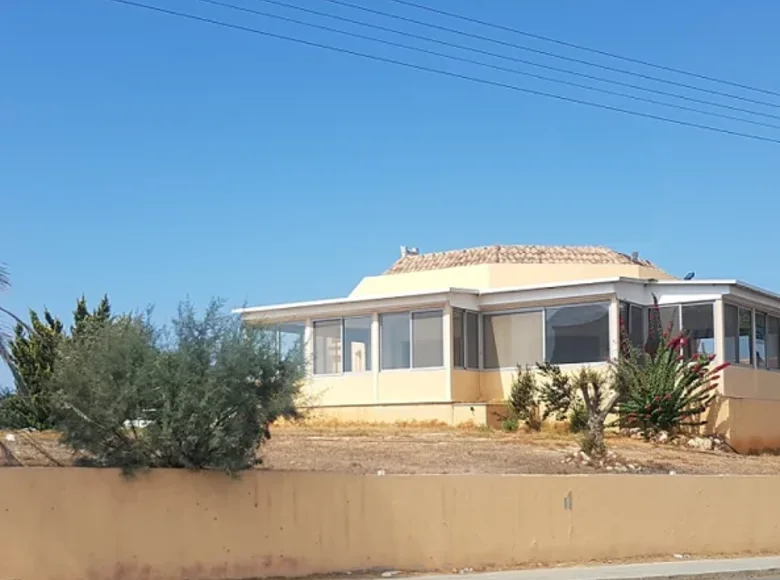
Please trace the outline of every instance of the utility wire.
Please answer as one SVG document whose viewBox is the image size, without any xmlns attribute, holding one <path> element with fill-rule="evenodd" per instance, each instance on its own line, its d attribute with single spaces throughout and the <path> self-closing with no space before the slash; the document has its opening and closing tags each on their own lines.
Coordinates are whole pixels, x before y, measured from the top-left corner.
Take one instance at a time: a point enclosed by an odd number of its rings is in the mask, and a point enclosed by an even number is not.
<svg viewBox="0 0 780 580">
<path fill-rule="evenodd" d="M 514 68 L 505 67 L 467 58 L 444 53 L 348 31 L 253 9 L 219 0 L 195 0 L 207 4 L 291 23 L 373 42 L 448 59 L 533 78 L 629 99 L 641 102 L 732 120 L 775 129 L 780 129 L 780 125 L 747 119 L 737 116 L 714 112 L 643 97 L 622 92 L 615 91 L 532 73 Z"/>
<path fill-rule="evenodd" d="M 409 6 L 430 12 L 497 29 L 575 49 L 613 58 L 665 71 L 697 78 L 770 95 L 780 96 L 780 92 L 774 91 L 701 74 L 614 53 L 565 41 L 515 28 L 501 25 L 494 22 L 490 22 L 456 13 L 450 12 L 407 0 L 388 0 L 399 4 Z"/>
<path fill-rule="evenodd" d="M 682 100 L 735 111 L 752 115 L 780 120 L 780 115 L 773 114 L 688 96 L 633 84 L 572 70 L 539 63 L 503 54 L 445 41 L 428 36 L 420 35 L 388 27 L 299 6 L 280 0 L 256 0 L 256 1 L 287 8 L 310 14 L 387 32 L 465 51 L 480 54 L 518 63 L 588 79 Z"/>
<path fill-rule="evenodd" d="M 273 33 L 263 30 L 221 21 L 192 14 L 168 9 L 131 0 L 107 0 L 112 2 L 165 14 L 194 21 L 202 22 L 222 27 L 251 33 L 267 37 L 339 53 L 356 56 L 369 60 L 402 66 L 407 68 L 491 86 L 558 100 L 626 114 L 658 121 L 761 141 L 780 144 L 779 139 L 725 129 L 617 107 L 536 90 L 482 78 L 467 75 L 370 54 L 290 36 Z"/>
<path fill-rule="evenodd" d="M 767 106 L 780 108 L 780 104 L 757 100 L 747 97 L 692 85 L 641 73 L 562 55 L 518 44 L 484 36 L 419 20 L 370 8 L 342 0 L 323 0 L 331 3 L 419 25 L 475 39 L 489 42 L 562 60 L 638 77 L 645 79 L 707 93 Z"/>
</svg>

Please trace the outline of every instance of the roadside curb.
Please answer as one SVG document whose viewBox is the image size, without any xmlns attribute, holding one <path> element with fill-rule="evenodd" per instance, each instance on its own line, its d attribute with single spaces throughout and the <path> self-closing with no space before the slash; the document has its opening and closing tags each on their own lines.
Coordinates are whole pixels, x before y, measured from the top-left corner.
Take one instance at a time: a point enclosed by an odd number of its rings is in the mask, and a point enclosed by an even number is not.
<svg viewBox="0 0 780 580">
<path fill-rule="evenodd" d="M 759 574 L 763 576 L 774 573 L 780 577 L 780 557 L 751 558 L 708 560 L 688 560 L 635 564 L 592 566 L 583 566 L 564 568 L 546 568 L 478 573 L 422 576 L 418 576 L 414 580 L 463 580 L 465 576 L 478 580 L 634 580 L 697 577 L 717 577 L 738 574 Z"/>
</svg>

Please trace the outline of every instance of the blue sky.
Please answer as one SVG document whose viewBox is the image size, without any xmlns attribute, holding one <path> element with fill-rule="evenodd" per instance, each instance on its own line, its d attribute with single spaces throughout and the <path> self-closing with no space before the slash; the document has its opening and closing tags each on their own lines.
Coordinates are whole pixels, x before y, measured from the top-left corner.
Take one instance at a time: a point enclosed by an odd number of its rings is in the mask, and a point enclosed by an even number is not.
<svg viewBox="0 0 780 580">
<path fill-rule="evenodd" d="M 497 243 L 607 245 L 626 252 L 637 250 L 676 275 L 695 270 L 698 277 L 733 277 L 780 291 L 780 273 L 772 261 L 778 242 L 773 217 L 780 214 L 777 186 L 780 147 L 661 123 L 423 73 L 148 12 L 102 0 L 4 0 L 0 11 L 0 180 L 2 261 L 9 266 L 14 287 L 2 303 L 20 314 L 45 306 L 68 321 L 77 297 L 84 293 L 93 304 L 108 292 L 116 311 L 154 306 L 157 318 L 166 320 L 186 295 L 201 306 L 213 295 L 225 297 L 232 306 L 335 297 L 346 293 L 365 275 L 381 273 L 397 256 L 401 243 L 430 251 Z M 621 1 L 418 0 L 431 5 L 609 51 L 780 91 L 775 24 L 780 16 L 780 4 L 768 0 L 731 3 L 700 0 L 641 3 Z M 719 121 L 486 70 L 203 5 L 193 0 L 146 0 L 157 5 L 448 70 L 704 123 Z M 372 7 L 581 58 L 597 57 L 416 11 L 382 0 L 352 0 Z M 560 66 L 572 65 L 387 20 L 385 25 Z M 288 0 L 307 7 L 376 22 L 380 19 L 316 0 Z M 308 17 L 251 0 L 233 0 L 248 7 L 315 21 Z M 581 71 L 632 80 L 578 66 Z"/>
</svg>

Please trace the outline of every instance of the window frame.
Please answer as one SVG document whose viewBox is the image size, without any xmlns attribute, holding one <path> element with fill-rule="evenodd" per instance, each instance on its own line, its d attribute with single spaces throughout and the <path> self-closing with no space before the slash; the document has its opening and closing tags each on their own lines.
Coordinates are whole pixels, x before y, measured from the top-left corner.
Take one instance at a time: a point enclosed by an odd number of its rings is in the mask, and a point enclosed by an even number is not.
<svg viewBox="0 0 780 580">
<path fill-rule="evenodd" d="M 482 366 L 480 360 L 481 356 L 480 349 L 481 329 L 482 323 L 480 311 L 466 309 L 452 306 L 451 313 L 452 361 L 452 368 L 460 370 L 481 370 Z M 460 313 L 461 323 L 461 333 L 460 340 L 463 359 L 462 364 L 456 364 L 455 359 L 455 341 L 454 324 L 456 311 Z M 469 347 L 468 333 L 470 328 L 468 321 L 469 315 L 473 315 L 476 326 L 474 330 L 476 334 L 476 345 L 475 366 L 470 365 L 470 360 L 471 350 Z"/>
<path fill-rule="evenodd" d="M 410 310 L 387 311 L 378 313 L 379 335 L 379 361 L 378 372 L 401 372 L 416 371 L 441 370 L 446 368 L 446 361 L 445 350 L 448 342 L 444 340 L 443 326 L 444 322 L 445 308 L 429 308 Z M 413 326 L 414 314 L 424 314 L 427 313 L 439 313 L 442 325 L 442 365 L 429 367 L 414 367 L 414 330 Z M 384 369 L 383 352 L 383 347 L 382 316 L 391 314 L 407 314 L 409 327 L 409 367 Z"/>
<path fill-rule="evenodd" d="M 337 317 L 331 317 L 311 320 L 311 334 L 312 346 L 311 355 L 312 359 L 311 364 L 311 373 L 313 377 L 329 377 L 346 375 L 367 374 L 373 372 L 374 361 L 372 353 L 373 347 L 371 343 L 373 340 L 373 314 L 365 314 L 360 315 Z M 368 359 L 372 368 L 360 371 L 346 371 L 346 356 L 347 356 L 344 339 L 345 335 L 345 321 L 348 319 L 361 319 L 368 318 L 371 323 L 369 327 L 371 333 L 369 347 L 367 353 Z M 316 373 L 316 339 L 315 328 L 317 323 L 337 322 L 338 320 L 340 332 L 339 337 L 341 347 L 341 371 L 332 373 Z"/>
<path fill-rule="evenodd" d="M 777 373 L 780 372 L 780 365 L 776 368 L 772 368 L 767 365 L 770 358 L 768 351 L 766 357 L 767 361 L 766 366 L 758 366 L 755 352 L 751 352 L 751 360 L 750 364 L 740 362 L 739 336 L 739 311 L 744 310 L 751 312 L 751 333 L 750 337 L 752 346 L 752 350 L 755 350 L 756 342 L 756 314 L 759 313 L 766 316 L 766 329 L 767 335 L 769 330 L 769 318 L 773 318 L 780 321 L 780 309 L 777 310 L 763 306 L 757 307 L 738 301 L 722 299 L 721 316 L 724 321 L 721 336 L 724 345 L 723 360 L 733 366 Z M 726 328 L 725 319 L 727 305 L 737 309 L 737 344 L 736 361 L 727 361 L 725 356 Z"/>
<path fill-rule="evenodd" d="M 542 361 L 547 361 L 547 336 L 546 311 L 549 309 L 558 309 L 562 308 L 599 305 L 607 306 L 608 310 L 608 340 L 612 341 L 612 301 L 606 300 L 598 300 L 594 301 L 569 303 L 546 306 L 539 306 L 490 311 L 482 311 L 479 316 L 483 321 L 482 327 L 484 328 L 484 317 L 489 316 L 495 316 L 538 312 L 541 316 L 541 321 Z M 581 363 L 563 363 L 557 366 L 561 367 L 598 365 L 607 364 L 609 359 L 605 361 L 592 361 Z M 486 367 L 484 363 L 484 354 L 481 370 L 490 371 L 504 371 L 516 369 L 516 366 L 508 367 Z M 483 354 L 485 349 L 484 342 L 487 334 L 483 332 L 480 337 Z"/>
</svg>

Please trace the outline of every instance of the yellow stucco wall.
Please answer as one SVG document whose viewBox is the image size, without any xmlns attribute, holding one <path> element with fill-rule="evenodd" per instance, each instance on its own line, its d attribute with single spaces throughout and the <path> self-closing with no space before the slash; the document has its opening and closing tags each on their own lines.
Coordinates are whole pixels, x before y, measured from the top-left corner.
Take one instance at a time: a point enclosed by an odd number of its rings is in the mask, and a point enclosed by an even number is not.
<svg viewBox="0 0 780 580">
<path fill-rule="evenodd" d="M 723 370 L 722 393 L 729 397 L 757 399 L 773 401 L 780 401 L 780 372 L 758 369 L 736 365 L 732 365 Z"/>
<path fill-rule="evenodd" d="M 659 270 L 636 265 L 608 264 L 485 264 L 473 266 L 464 266 L 437 270 L 365 277 L 361 281 L 350 294 L 350 298 L 440 290 L 451 287 L 483 290 L 521 286 L 615 277 L 623 277 L 669 279 L 673 277 Z"/>
<path fill-rule="evenodd" d="M 293 576 L 375 568 L 417 571 L 474 567 L 506 567 L 576 561 L 664 557 L 677 552 L 701 556 L 780 551 L 779 477 L 625 476 L 367 476 L 297 472 L 249 472 L 236 479 L 220 473 L 157 470 L 126 481 L 117 471 L 79 468 L 7 468 L 0 471 L 0 547 L 0 578 L 27 580 L 75 580 L 85 578 L 124 580 L 187 578 L 191 580 Z M 567 510 L 563 498 L 572 499 Z"/>
<path fill-rule="evenodd" d="M 378 403 L 398 403 L 444 401 L 449 401 L 448 384 L 449 372 L 443 369 L 437 370 L 420 370 L 389 371 L 377 373 L 377 383 Z"/>
<path fill-rule="evenodd" d="M 304 387 L 304 402 L 309 405 L 324 405 L 363 404 L 375 402 L 374 379 L 372 372 L 364 373 L 350 373 L 339 375 L 315 375 L 307 380 Z"/>
<path fill-rule="evenodd" d="M 452 400 L 460 402 L 472 402 L 481 401 L 480 388 L 481 373 L 479 371 L 456 369 L 452 371 Z"/>
</svg>

